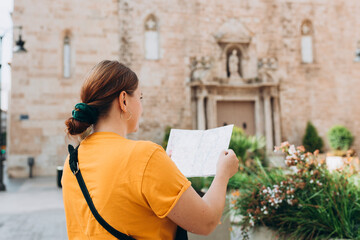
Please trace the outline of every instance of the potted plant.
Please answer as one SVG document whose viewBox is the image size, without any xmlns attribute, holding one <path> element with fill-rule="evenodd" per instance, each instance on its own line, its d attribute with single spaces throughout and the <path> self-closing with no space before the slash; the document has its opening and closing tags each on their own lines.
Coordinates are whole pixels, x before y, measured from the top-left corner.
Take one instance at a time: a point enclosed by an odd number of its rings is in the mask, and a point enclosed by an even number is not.
<svg viewBox="0 0 360 240">
<path fill-rule="evenodd" d="M 349 130 L 345 127 L 341 125 L 335 125 L 329 130 L 328 134 L 328 138 L 330 146 L 332 150 L 332 152 L 328 153 L 327 157 L 326 158 L 326 163 L 330 171 L 331 170 L 332 170 L 340 168 L 344 165 L 344 157 L 345 157 L 350 154 L 351 155 L 355 153 L 349 150 L 353 142 L 354 138 Z"/>
</svg>

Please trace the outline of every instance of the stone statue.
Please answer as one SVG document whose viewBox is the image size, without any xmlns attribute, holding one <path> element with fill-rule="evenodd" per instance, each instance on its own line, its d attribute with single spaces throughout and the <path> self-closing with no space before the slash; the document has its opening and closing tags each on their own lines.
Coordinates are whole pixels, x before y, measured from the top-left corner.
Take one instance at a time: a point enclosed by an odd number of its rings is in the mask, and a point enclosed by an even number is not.
<svg viewBox="0 0 360 240">
<path fill-rule="evenodd" d="M 237 51 L 238 50 L 234 49 L 229 57 L 228 63 L 229 65 L 230 79 L 241 79 L 240 75 L 239 74 L 239 59 L 237 55 Z"/>
</svg>

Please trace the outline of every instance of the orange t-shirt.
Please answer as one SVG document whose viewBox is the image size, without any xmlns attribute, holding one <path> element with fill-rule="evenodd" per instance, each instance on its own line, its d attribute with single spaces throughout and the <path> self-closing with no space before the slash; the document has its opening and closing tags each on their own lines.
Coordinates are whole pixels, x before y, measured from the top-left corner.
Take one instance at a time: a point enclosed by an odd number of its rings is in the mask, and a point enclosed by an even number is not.
<svg viewBox="0 0 360 240">
<path fill-rule="evenodd" d="M 173 239 L 177 228 L 176 224 L 166 217 L 181 196 L 191 184 L 187 179 L 178 169 L 174 163 L 167 155 L 163 148 L 156 144 L 148 141 L 135 141 L 124 138 L 117 134 L 109 132 L 99 132 L 91 135 L 81 142 L 78 152 L 79 167 L 93 202 L 100 215 L 114 228 L 138 240 L 145 239 Z M 75 176 L 71 173 L 68 157 L 64 166 L 62 182 L 68 236 L 70 240 L 87 239 L 116 239 L 101 226 L 93 216 L 81 191 Z"/>
</svg>

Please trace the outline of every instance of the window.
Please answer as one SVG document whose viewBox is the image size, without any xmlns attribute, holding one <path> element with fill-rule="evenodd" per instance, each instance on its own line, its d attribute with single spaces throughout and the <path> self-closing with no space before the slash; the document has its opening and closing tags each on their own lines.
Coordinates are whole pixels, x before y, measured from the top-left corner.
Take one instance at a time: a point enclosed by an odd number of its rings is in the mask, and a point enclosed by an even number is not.
<svg viewBox="0 0 360 240">
<path fill-rule="evenodd" d="M 301 26 L 301 52 L 302 62 L 305 63 L 312 63 L 314 62 L 313 51 L 313 30 L 312 23 L 308 20 L 307 20 L 303 22 Z"/>
<path fill-rule="evenodd" d="M 155 17 L 156 16 L 151 15 L 146 19 L 145 24 L 145 58 L 151 60 L 156 60 L 160 58 L 159 55 L 159 38 L 158 27 L 158 23 Z"/>
<path fill-rule="evenodd" d="M 71 51 L 70 38 L 69 36 L 65 36 L 63 46 L 63 77 L 66 78 L 70 78 L 71 72 L 70 67 L 71 69 Z"/>
</svg>

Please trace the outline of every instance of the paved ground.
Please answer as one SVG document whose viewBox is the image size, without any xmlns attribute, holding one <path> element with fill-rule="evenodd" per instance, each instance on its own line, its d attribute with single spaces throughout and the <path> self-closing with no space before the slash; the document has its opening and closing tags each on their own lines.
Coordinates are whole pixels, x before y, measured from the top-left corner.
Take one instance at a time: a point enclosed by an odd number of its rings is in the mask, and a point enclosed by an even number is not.
<svg viewBox="0 0 360 240">
<path fill-rule="evenodd" d="M 62 193 L 56 184 L 56 177 L 38 177 L 30 179 L 9 179 L 5 178 L 4 182 L 7 188 L 5 192 L 0 192 L 0 240 L 56 240 L 67 240 L 65 217 L 62 199 Z"/>
<path fill-rule="evenodd" d="M 62 193 L 61 189 L 57 187 L 56 177 L 37 177 L 30 179 L 11 179 L 5 178 L 4 181 L 6 188 L 6 192 L 0 192 L 0 240 L 67 240 L 66 226 L 64 210 L 62 199 Z M 217 229 L 208 237 L 200 236 L 189 234 L 189 240 L 208 240 L 229 239 L 230 234 L 228 230 L 230 225 L 228 220 L 223 220 L 223 224 L 219 225 Z"/>
</svg>

